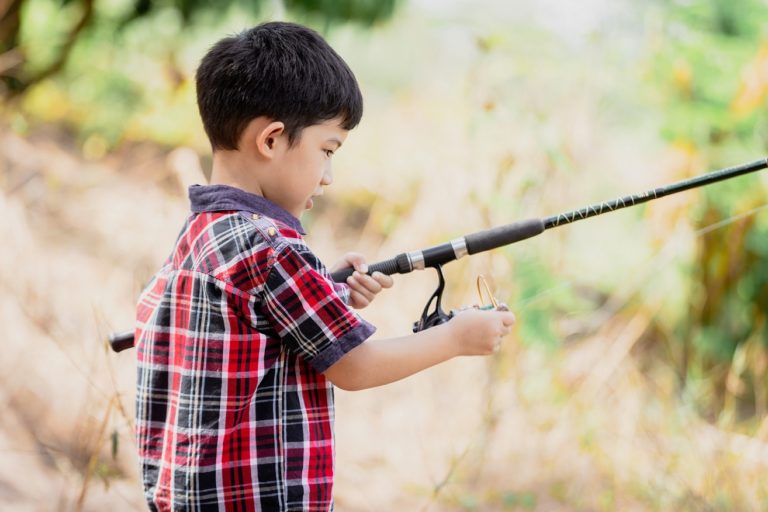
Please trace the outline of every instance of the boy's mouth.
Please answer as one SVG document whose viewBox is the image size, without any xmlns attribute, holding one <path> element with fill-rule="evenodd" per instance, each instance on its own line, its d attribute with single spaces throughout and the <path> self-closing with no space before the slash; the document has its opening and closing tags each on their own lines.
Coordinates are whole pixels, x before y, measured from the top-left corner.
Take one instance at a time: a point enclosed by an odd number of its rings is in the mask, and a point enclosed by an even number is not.
<svg viewBox="0 0 768 512">
<path fill-rule="evenodd" d="M 320 193 L 318 193 L 314 194 L 307 199 L 306 205 L 306 209 L 311 209 L 314 203 L 314 198 L 323 195 L 321 191 Z"/>
</svg>

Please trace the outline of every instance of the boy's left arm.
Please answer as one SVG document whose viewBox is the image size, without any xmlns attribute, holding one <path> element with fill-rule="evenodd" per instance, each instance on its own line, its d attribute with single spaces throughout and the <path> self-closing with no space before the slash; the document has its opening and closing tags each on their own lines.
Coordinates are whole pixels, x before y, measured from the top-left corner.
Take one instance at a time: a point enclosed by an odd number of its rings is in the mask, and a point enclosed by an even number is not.
<svg viewBox="0 0 768 512">
<path fill-rule="evenodd" d="M 382 289 L 389 288 L 393 285 L 393 278 L 380 272 L 375 272 L 370 276 L 366 274 L 368 268 L 364 256 L 358 253 L 351 252 L 344 255 L 341 260 L 330 269 L 331 273 L 350 267 L 354 268 L 355 272 L 348 278 L 346 282 L 350 287 L 350 300 L 349 305 L 357 309 L 361 309 L 369 305 L 375 297 Z"/>
</svg>

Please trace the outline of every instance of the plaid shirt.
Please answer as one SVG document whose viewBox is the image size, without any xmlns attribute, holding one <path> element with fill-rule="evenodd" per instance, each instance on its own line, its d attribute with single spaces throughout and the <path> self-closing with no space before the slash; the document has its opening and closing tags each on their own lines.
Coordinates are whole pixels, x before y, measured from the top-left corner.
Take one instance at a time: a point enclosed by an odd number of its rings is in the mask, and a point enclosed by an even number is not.
<svg viewBox="0 0 768 512">
<path fill-rule="evenodd" d="M 333 388 L 322 372 L 371 335 L 375 329 L 347 307 L 348 286 L 334 284 L 324 266 L 303 242 L 301 225 L 295 217 L 262 197 L 223 185 L 190 187 L 191 211 L 170 257 L 143 292 L 138 302 L 136 335 L 138 366 L 136 432 L 145 495 L 151 510 L 180 511 L 332 510 L 333 446 Z"/>
</svg>

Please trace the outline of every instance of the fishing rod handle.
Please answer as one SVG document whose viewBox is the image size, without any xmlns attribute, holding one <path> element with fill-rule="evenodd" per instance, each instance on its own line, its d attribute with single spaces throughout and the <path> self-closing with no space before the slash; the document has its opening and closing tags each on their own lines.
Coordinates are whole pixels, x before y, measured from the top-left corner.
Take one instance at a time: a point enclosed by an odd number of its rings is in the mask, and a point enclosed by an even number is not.
<svg viewBox="0 0 768 512">
<path fill-rule="evenodd" d="M 380 272 L 386 275 L 390 275 L 398 273 L 408 273 L 414 269 L 406 253 L 402 253 L 393 258 L 370 264 L 367 273 L 369 276 L 375 272 Z M 338 283 L 345 283 L 347 279 L 356 269 L 349 267 L 332 273 L 331 276 L 334 281 Z"/>
<path fill-rule="evenodd" d="M 368 276 L 377 271 L 389 275 L 397 273 L 403 274 L 429 267 L 435 267 L 460 258 L 466 255 L 474 254 L 517 242 L 537 235 L 543 232 L 545 228 L 543 219 L 537 218 L 532 218 L 470 234 L 433 247 L 401 254 L 391 259 L 369 265 Z M 332 273 L 333 280 L 342 284 L 355 271 L 352 267 Z"/>
<path fill-rule="evenodd" d="M 111 347 L 114 352 L 120 352 L 126 349 L 132 348 L 134 345 L 134 331 L 125 331 L 122 332 L 110 334 L 108 340 Z"/>
<path fill-rule="evenodd" d="M 530 218 L 505 225 L 470 234 L 465 236 L 467 250 L 470 255 L 508 245 L 541 234 L 545 229 L 544 221 L 540 218 Z"/>
</svg>

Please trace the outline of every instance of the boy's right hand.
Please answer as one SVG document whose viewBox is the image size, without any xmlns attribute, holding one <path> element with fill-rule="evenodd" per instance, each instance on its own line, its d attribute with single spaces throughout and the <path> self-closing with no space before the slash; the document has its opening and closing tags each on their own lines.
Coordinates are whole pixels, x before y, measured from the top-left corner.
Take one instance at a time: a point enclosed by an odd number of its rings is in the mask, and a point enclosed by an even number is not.
<svg viewBox="0 0 768 512">
<path fill-rule="evenodd" d="M 515 315 L 508 311 L 489 310 L 467 309 L 456 314 L 446 325 L 452 332 L 452 338 L 456 344 L 456 348 L 459 355 L 489 355 L 499 351 L 502 339 L 510 333 L 515 321 Z"/>
</svg>

